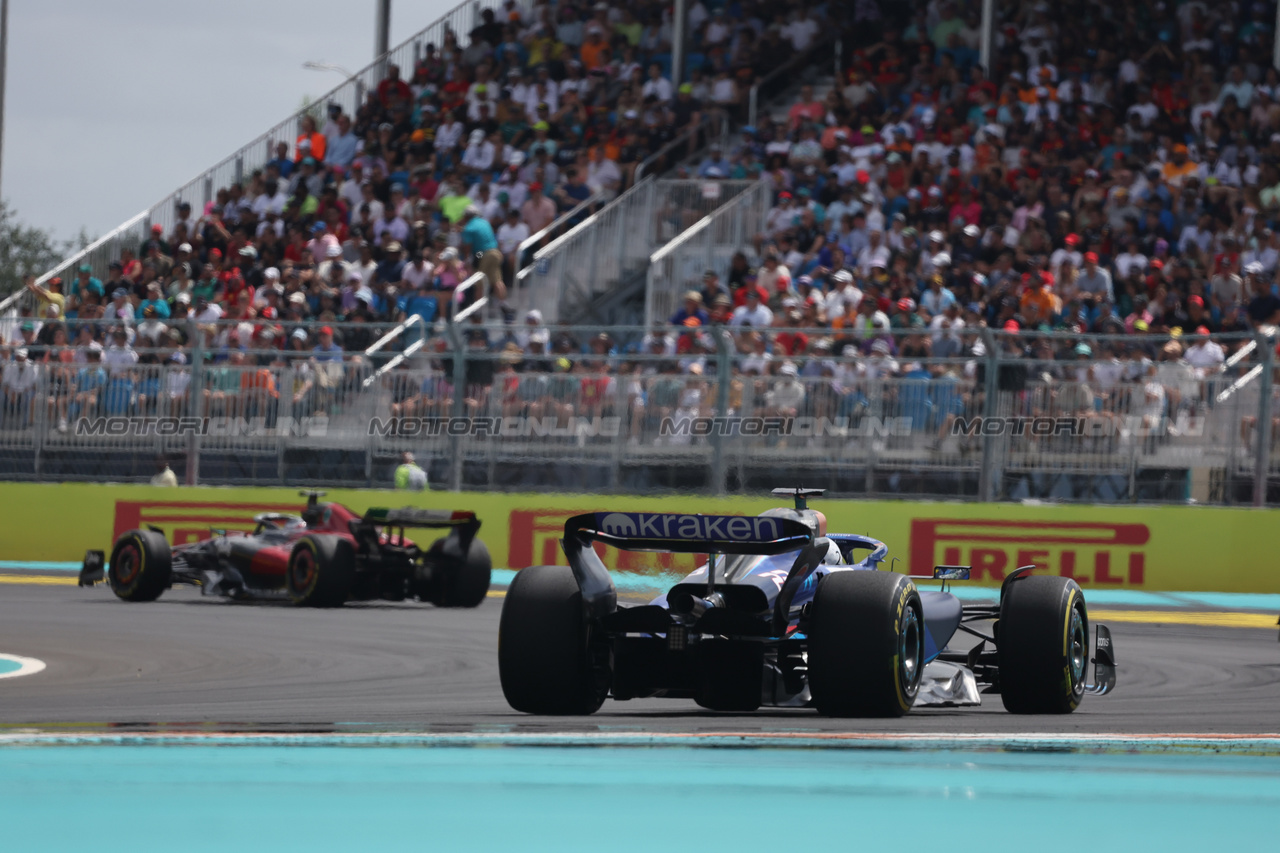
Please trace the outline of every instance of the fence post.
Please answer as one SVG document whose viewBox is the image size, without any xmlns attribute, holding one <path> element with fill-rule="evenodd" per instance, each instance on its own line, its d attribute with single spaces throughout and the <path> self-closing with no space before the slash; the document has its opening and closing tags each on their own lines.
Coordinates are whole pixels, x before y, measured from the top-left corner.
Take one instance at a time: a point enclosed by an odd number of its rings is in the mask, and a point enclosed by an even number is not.
<svg viewBox="0 0 1280 853">
<path fill-rule="evenodd" d="M 244 159 L 242 154 L 236 156 L 234 172 L 234 180 L 236 184 L 242 184 L 244 173 Z"/>
<path fill-rule="evenodd" d="M 49 408 L 45 402 L 49 399 L 50 390 L 48 382 L 48 371 L 42 370 L 37 373 L 35 392 L 32 398 L 28 415 L 32 424 L 34 457 L 33 462 L 34 473 L 37 478 L 41 478 L 44 445 L 48 432 L 47 413 Z"/>
<path fill-rule="evenodd" d="M 732 355 L 734 351 L 733 337 L 727 329 L 720 328 L 715 338 L 717 357 L 717 395 L 715 412 L 717 418 L 727 418 L 729 414 L 730 386 L 732 379 Z M 722 495 L 726 493 L 726 466 L 723 429 L 715 429 L 712 434 L 713 448 L 713 460 L 712 475 L 715 494 Z"/>
<path fill-rule="evenodd" d="M 587 302 L 591 302 L 597 292 L 597 249 L 599 241 L 599 233 L 603 224 L 598 220 L 590 229 L 589 255 L 590 259 L 589 272 L 586 282 Z M 560 318 L 566 293 L 563 284 L 565 277 L 565 271 L 561 270 L 561 285 L 558 297 L 561 304 L 556 306 L 556 318 Z M 598 292 L 603 292 L 604 288 L 600 288 Z"/>
<path fill-rule="evenodd" d="M 999 368 L 999 351 L 995 333 L 986 327 L 983 331 L 983 338 L 986 349 L 986 362 L 984 376 L 984 403 L 982 415 L 984 419 L 995 417 L 998 388 L 997 376 Z M 982 455 L 979 482 L 979 501 L 990 502 L 995 500 L 995 474 L 993 470 L 995 437 L 987 435 L 983 432 Z"/>
<path fill-rule="evenodd" d="M 1266 506 L 1267 483 L 1269 470 L 1270 449 L 1273 436 L 1271 402 L 1273 385 L 1274 347 L 1274 339 L 1262 333 L 1258 333 L 1256 340 L 1260 350 L 1262 371 L 1259 377 L 1259 401 L 1257 429 L 1255 433 L 1257 438 L 1253 490 L 1253 506 L 1262 507 Z"/>
<path fill-rule="evenodd" d="M 277 453 L 277 477 L 281 486 L 286 485 L 286 460 L 291 438 L 290 432 L 299 437 L 307 435 L 307 431 L 302 428 L 299 423 L 300 419 L 296 418 L 293 400 L 293 390 L 295 386 L 295 368 L 290 364 L 282 369 L 277 378 L 277 386 L 279 397 L 276 425 L 279 431 Z"/>
<path fill-rule="evenodd" d="M 465 413 L 464 396 L 466 392 L 466 344 L 456 324 L 449 322 L 446 327 L 454 353 L 452 361 L 453 373 L 453 398 L 452 416 L 459 418 Z M 464 444 L 461 436 L 452 435 L 452 457 L 450 491 L 460 491 L 462 482 Z"/>
<path fill-rule="evenodd" d="M 203 367 L 204 345 L 203 333 L 193 315 L 189 320 L 188 324 L 190 339 L 193 341 L 191 375 L 188 385 L 189 397 L 188 411 L 194 411 L 195 417 L 202 417 L 206 415 L 203 404 L 203 384 L 204 374 Z M 186 473 L 186 486 L 197 486 L 199 481 L 200 430 L 195 430 L 189 435 L 188 442 Z"/>
</svg>

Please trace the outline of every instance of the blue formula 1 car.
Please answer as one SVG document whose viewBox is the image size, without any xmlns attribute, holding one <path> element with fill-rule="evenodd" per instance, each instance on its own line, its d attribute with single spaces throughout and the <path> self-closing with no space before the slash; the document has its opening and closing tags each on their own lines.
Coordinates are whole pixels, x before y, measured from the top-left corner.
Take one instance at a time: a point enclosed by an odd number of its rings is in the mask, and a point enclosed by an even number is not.
<svg viewBox="0 0 1280 853">
<path fill-rule="evenodd" d="M 619 700 L 648 697 L 691 698 L 705 708 L 720 711 L 753 711 L 760 706 L 811 707 L 831 716 L 900 716 L 918 704 L 979 705 L 979 685 L 1000 695 L 1007 710 L 1017 713 L 1070 713 L 1086 693 L 1102 695 L 1115 685 L 1115 666 L 1109 630 L 1098 624 L 1095 647 L 1095 684 L 1086 684 L 1090 627 L 1083 592 L 1072 579 L 1029 574 L 1034 567 L 1019 568 L 1003 583 L 998 604 L 965 605 L 945 588 L 949 581 L 969 579 L 968 566 L 937 566 L 929 579 L 942 581 L 942 591 L 920 591 L 911 576 L 879 569 L 887 558 L 887 545 L 868 536 L 826 533 L 826 518 L 806 505 L 821 490 L 777 489 L 774 494 L 794 498 L 794 507 L 771 509 L 755 517 L 597 511 L 567 520 L 562 545 L 570 566 L 536 566 L 520 570 L 506 594 L 500 625 L 499 660 L 503 693 L 514 710 L 537 714 L 591 714 L 610 696 Z M 709 554 L 706 563 L 647 606 L 619 607 L 614 583 L 593 546 L 597 542 L 626 550 Z M 948 648 L 958 633 L 977 638 L 967 649 Z"/>
</svg>

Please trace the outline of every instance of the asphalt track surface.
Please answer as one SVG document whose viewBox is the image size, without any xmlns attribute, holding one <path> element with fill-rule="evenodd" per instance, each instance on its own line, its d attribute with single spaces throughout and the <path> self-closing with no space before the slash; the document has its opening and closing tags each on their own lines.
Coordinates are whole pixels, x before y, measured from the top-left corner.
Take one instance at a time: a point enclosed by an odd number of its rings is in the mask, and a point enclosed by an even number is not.
<svg viewBox="0 0 1280 853">
<path fill-rule="evenodd" d="M 39 658 L 48 667 L 37 675 L 0 680 L 0 726 L 64 729 L 123 723 L 162 729 L 204 727 L 218 730 L 496 732 L 767 732 L 1252 733 L 1280 733 L 1280 649 L 1275 628 L 1111 622 L 1119 662 L 1117 690 L 1107 697 L 1086 697 L 1079 711 L 1068 716 L 1022 717 L 1005 713 L 997 696 L 985 697 L 981 708 L 917 709 L 903 720 L 829 720 L 807 710 L 763 709 L 753 714 L 716 714 L 683 700 L 608 701 L 595 716 L 570 718 L 531 717 L 513 712 L 502 699 L 497 670 L 497 630 L 502 601 L 499 590 L 474 611 L 450 611 L 414 603 L 366 603 L 329 611 L 298 609 L 282 604 L 242 604 L 201 597 L 196 589 L 174 589 L 152 605 L 119 602 L 105 586 L 81 590 L 64 574 L 11 579 L 0 586 L 0 652 Z"/>
</svg>

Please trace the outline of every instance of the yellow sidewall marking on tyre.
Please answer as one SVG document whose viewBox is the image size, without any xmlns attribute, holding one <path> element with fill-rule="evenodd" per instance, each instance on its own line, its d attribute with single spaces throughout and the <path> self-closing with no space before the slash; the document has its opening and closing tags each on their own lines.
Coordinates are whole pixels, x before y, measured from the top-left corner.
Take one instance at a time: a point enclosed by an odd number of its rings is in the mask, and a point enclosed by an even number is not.
<svg viewBox="0 0 1280 853">
<path fill-rule="evenodd" d="M 1070 589 L 1066 610 L 1064 616 L 1063 654 L 1064 660 L 1064 686 L 1068 694 L 1074 694 L 1074 686 L 1071 669 L 1070 640 L 1070 628 L 1073 614 L 1074 600 L 1078 591 L 1074 589 Z"/>
<path fill-rule="evenodd" d="M 895 622 L 895 644 L 901 647 L 901 620 L 909 596 L 915 589 L 914 585 L 909 581 L 903 588 L 898 600 Z M 895 654 L 893 660 L 893 670 L 895 686 L 895 694 L 902 709 L 907 712 L 911 707 L 903 698 L 904 689 L 900 679 L 901 655 Z"/>
</svg>

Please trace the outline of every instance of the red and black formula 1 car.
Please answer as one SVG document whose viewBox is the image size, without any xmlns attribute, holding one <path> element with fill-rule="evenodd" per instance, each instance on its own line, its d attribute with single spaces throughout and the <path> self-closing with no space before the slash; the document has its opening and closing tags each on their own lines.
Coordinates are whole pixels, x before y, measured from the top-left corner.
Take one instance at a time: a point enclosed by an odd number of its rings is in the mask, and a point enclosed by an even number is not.
<svg viewBox="0 0 1280 853">
<path fill-rule="evenodd" d="M 106 579 L 117 596 L 125 601 L 153 601 L 175 583 L 197 585 L 203 592 L 238 599 L 288 599 L 302 606 L 337 607 L 349 600 L 385 599 L 398 601 L 413 597 L 444 607 L 475 607 L 485 599 L 490 583 L 491 561 L 487 548 L 476 535 L 481 523 L 472 512 L 410 508 L 371 509 L 362 516 L 339 504 L 319 501 L 324 492 L 306 491 L 307 503 L 301 514 L 262 513 L 256 516 L 253 533 L 213 529 L 211 539 L 171 547 L 159 529 L 131 530 L 120 536 L 112 549 L 110 562 L 104 565 L 105 551 L 87 551 L 79 578 L 80 586 L 91 586 Z M 449 528 L 449 532 L 424 550 L 404 535 L 407 528 Z"/>
</svg>

